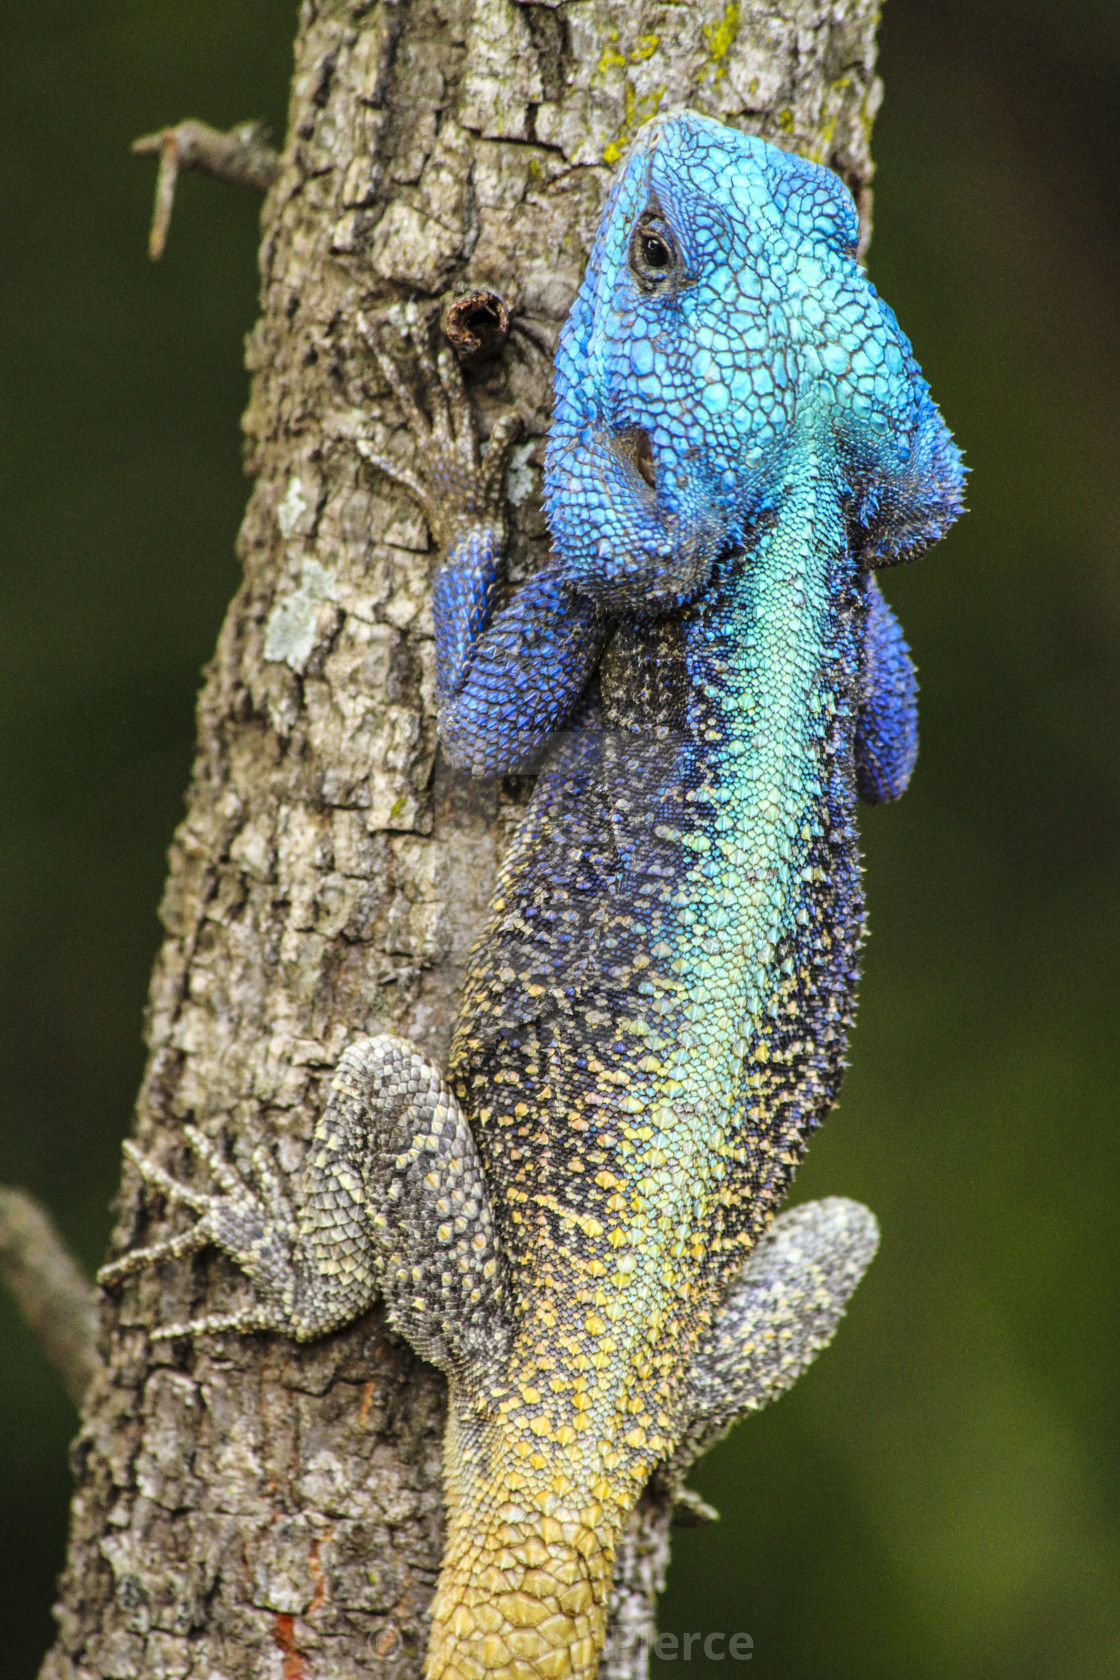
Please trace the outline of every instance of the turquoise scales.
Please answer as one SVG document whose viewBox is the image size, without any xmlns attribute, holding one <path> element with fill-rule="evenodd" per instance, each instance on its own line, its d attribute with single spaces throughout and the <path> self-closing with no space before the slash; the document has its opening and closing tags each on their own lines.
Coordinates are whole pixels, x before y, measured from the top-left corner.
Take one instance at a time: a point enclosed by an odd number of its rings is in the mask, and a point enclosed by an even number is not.
<svg viewBox="0 0 1120 1680">
<path fill-rule="evenodd" d="M 250 1186 L 195 1132 L 221 1193 L 195 1192 L 131 1150 L 144 1176 L 199 1213 L 192 1229 L 115 1263 L 106 1280 L 216 1241 L 239 1261 L 257 1286 L 250 1308 L 158 1334 L 268 1327 L 307 1339 L 347 1320 L 383 1292 L 395 1325 L 449 1374 L 448 1537 L 426 1669 L 432 1678 L 534 1680 L 596 1672 L 618 1534 L 654 1469 L 673 1480 L 715 1432 L 786 1385 L 830 1334 L 875 1245 L 874 1221 L 851 1202 L 813 1203 L 768 1224 L 809 1133 L 834 1099 L 853 1000 L 862 917 L 854 800 L 892 798 L 904 789 L 915 753 L 914 677 L 903 639 L 869 569 L 919 553 L 960 511 L 960 464 L 902 334 L 854 261 L 855 213 L 845 189 L 827 172 L 687 112 L 646 129 L 617 181 L 560 348 L 545 491 L 555 554 L 500 613 L 493 610 L 502 535 L 501 476 L 514 423 L 499 423 L 483 463 L 451 357 L 416 348 L 432 415 L 427 422 L 392 362 L 381 364 L 428 456 L 427 483 L 381 462 L 422 500 L 444 557 L 434 588 L 441 737 L 452 760 L 482 775 L 545 758 L 534 799 L 508 856 L 468 975 L 446 1082 L 411 1045 L 385 1037 L 348 1049 L 300 1177 L 289 1195 L 261 1154 Z"/>
</svg>

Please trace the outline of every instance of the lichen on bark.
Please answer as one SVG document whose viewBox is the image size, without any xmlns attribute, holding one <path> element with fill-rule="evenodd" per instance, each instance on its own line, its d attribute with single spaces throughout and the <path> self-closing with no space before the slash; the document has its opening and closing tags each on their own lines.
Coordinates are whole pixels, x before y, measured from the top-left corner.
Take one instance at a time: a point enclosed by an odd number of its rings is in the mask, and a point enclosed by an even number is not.
<svg viewBox="0 0 1120 1680">
<path fill-rule="evenodd" d="M 288 134 L 264 211 L 261 317 L 247 344 L 252 391 L 244 429 L 254 485 L 238 545 L 244 569 L 198 704 L 198 752 L 184 819 L 173 843 L 147 1025 L 150 1056 L 138 1105 L 135 1136 L 176 1174 L 196 1172 L 181 1135 L 188 1118 L 225 1142 L 235 1160 L 265 1138 L 287 1170 L 297 1165 L 336 1058 L 351 1037 L 391 1029 L 443 1057 L 465 957 L 485 907 L 500 850 L 525 801 L 525 783 L 472 784 L 440 763 L 434 726 L 428 535 L 408 497 L 363 460 L 360 445 L 407 460 L 410 440 L 368 347 L 368 326 L 437 317 L 449 296 L 473 288 L 497 291 L 513 313 L 502 356 L 467 371 L 484 427 L 513 403 L 527 424 L 511 478 L 512 581 L 537 564 L 547 541 L 538 497 L 556 335 L 579 281 L 614 162 L 643 120 L 687 103 L 833 165 L 867 208 L 876 0 L 695 0 L 691 5 L 612 0 L 305 0 L 298 24 Z M 76 1483 L 56 1642 L 42 1680 L 197 1680 L 418 1675 L 441 1546 L 442 1380 L 385 1329 L 379 1312 L 314 1346 L 259 1336 L 152 1345 L 146 1329 L 237 1298 L 243 1281 L 213 1252 L 147 1276 L 103 1305 L 103 1367 L 90 1389 L 74 1459 Z M 654 1599 L 666 1558 L 667 1500 L 650 1493 L 623 1550 L 605 1673 L 618 1680 L 644 1675 Z M 185 1218 L 142 1191 L 130 1168 L 122 1184 L 115 1247 L 154 1239 Z"/>
</svg>

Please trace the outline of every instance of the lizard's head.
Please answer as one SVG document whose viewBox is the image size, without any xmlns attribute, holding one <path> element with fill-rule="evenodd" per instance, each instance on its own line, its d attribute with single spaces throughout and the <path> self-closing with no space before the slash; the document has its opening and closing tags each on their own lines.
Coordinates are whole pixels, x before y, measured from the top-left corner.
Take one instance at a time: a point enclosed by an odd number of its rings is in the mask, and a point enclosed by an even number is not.
<svg viewBox="0 0 1120 1680">
<path fill-rule="evenodd" d="M 584 280 L 560 340 L 546 484 L 548 514 L 558 554 L 579 586 L 620 610 L 657 609 L 686 597 L 703 582 L 717 553 L 745 542 L 751 520 L 780 495 L 795 445 L 815 438 L 821 465 L 834 476 L 861 559 L 875 566 L 913 557 L 942 534 L 961 509 L 962 464 L 898 323 L 856 261 L 858 218 L 851 196 L 833 172 L 686 110 L 651 123 L 637 140 L 608 199 Z"/>
</svg>

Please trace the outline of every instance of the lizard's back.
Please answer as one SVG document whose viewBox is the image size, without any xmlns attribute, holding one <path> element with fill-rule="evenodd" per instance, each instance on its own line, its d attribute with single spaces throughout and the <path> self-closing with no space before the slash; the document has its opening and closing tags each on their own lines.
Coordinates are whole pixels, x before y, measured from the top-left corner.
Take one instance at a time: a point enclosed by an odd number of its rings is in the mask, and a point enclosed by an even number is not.
<svg viewBox="0 0 1120 1680">
<path fill-rule="evenodd" d="M 631 621 L 619 628 L 601 666 L 602 712 L 595 725 L 570 732 L 553 752 L 507 859 L 467 980 L 448 1071 L 482 1151 L 504 1252 L 526 1327 L 553 1310 L 577 1326 L 590 1282 L 625 1329 L 610 1332 L 622 1384 L 643 1346 L 663 1364 L 658 1435 L 673 1436 L 676 1380 L 747 1248 L 765 1224 L 812 1129 L 833 1099 L 853 997 L 861 914 L 855 846 L 853 749 L 863 605 L 851 577 L 844 579 L 808 647 L 803 686 L 834 698 L 832 716 L 775 718 L 772 700 L 743 668 L 752 655 L 749 565 L 741 554 L 724 560 L 703 601 L 660 620 Z M 721 667 L 705 695 L 696 676 L 700 664 Z M 604 1384 L 602 1424 L 612 1422 L 618 1399 Z M 781 782 L 792 754 L 804 769 L 800 782 Z M 840 549 L 825 562 L 843 570 L 847 559 Z"/>
<path fill-rule="evenodd" d="M 742 556 L 727 561 L 702 604 L 660 621 L 633 622 L 620 629 L 602 665 L 602 726 L 573 731 L 554 752 L 506 862 L 466 988 L 448 1073 L 477 1136 L 511 1288 L 515 1342 L 496 1400 L 502 1420 L 479 1456 L 489 1467 L 480 1498 L 464 1490 L 471 1514 L 457 1593 L 495 1573 L 494 1556 L 517 1562 L 523 1529 L 558 1520 L 555 1545 L 528 1553 L 542 1604 L 586 1588 L 591 1645 L 598 1644 L 614 1538 L 652 1468 L 681 1435 L 684 1378 L 697 1345 L 833 1092 L 851 1003 L 860 917 L 853 825 L 854 644 L 862 624 L 858 593 L 842 589 L 802 681 L 838 685 L 837 717 L 774 719 L 760 693 L 754 706 L 733 704 L 751 636 L 743 622 L 752 585 Z M 789 749 L 818 772 L 781 787 Z M 766 731 L 791 737 L 785 755 L 752 744 Z M 705 694 L 697 680 L 697 665 L 723 667 Z M 523 1648 L 537 1662 L 548 1661 L 547 1633 Z M 765 836 L 744 861 L 739 843 L 752 830 Z M 734 657 L 722 658 L 730 622 L 739 633 Z M 570 1552 L 574 1533 L 586 1537 L 578 1562 Z"/>
<path fill-rule="evenodd" d="M 478 1141 L 509 1282 L 514 1341 L 470 1463 L 486 1465 L 480 1493 L 463 1484 L 441 1611 L 481 1580 L 523 1581 L 526 1556 L 552 1631 L 563 1622 L 554 1584 L 568 1573 L 591 1620 L 553 1671 L 547 1637 L 526 1636 L 524 1674 L 593 1673 L 614 1541 L 647 1476 L 680 1437 L 690 1361 L 836 1089 L 853 1002 L 862 918 L 854 812 L 860 756 L 895 725 L 870 679 L 872 642 L 906 658 L 868 565 L 925 546 L 959 506 L 959 465 L 899 331 L 851 261 L 855 213 L 832 177 L 689 115 L 668 120 L 615 192 L 558 360 L 558 405 L 550 447 L 550 519 L 562 568 L 619 619 L 599 672 L 603 706 L 555 745 L 509 854 L 466 983 L 448 1074 Z M 844 443 L 843 381 L 811 377 L 847 335 L 859 411 L 858 342 L 882 340 L 882 417 Z M 633 283 L 634 245 L 645 227 L 676 252 L 682 277 L 676 296 Z M 830 325 L 813 299 L 814 280 L 827 297 L 828 240 L 836 294 L 849 315 Z M 561 1525 L 539 1555 L 521 1541 L 543 1521 Z M 651 497 L 633 466 L 643 448 L 656 465 Z M 738 287 L 749 298 L 742 328 L 722 304 Z M 798 339 L 814 340 L 797 369 Z"/>
</svg>

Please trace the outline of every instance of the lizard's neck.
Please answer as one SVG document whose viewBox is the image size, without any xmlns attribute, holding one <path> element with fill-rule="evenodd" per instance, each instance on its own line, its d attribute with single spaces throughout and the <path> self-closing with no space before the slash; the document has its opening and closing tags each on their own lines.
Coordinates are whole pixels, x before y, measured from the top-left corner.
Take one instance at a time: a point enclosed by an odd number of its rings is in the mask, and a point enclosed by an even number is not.
<svg viewBox="0 0 1120 1680">
<path fill-rule="evenodd" d="M 647 835 L 641 864 L 650 885 L 631 894 L 647 927 L 651 960 L 632 989 L 634 1050 L 626 1057 L 626 1111 L 618 1121 L 620 1161 L 641 1161 L 646 1191 L 634 1213 L 633 1244 L 652 1253 L 663 1246 L 651 1228 L 670 1207 L 681 1241 L 682 1289 L 688 1269 L 754 1240 L 780 1192 L 803 1139 L 832 1099 L 851 1007 L 861 918 L 855 833 L 852 753 L 859 651 L 861 585 L 846 543 L 836 485 L 807 448 L 776 507 L 745 552 L 722 563 L 700 600 L 649 638 L 662 637 L 660 663 L 682 674 L 644 685 L 664 706 L 641 720 L 603 675 L 608 723 L 632 731 L 631 759 L 641 762 L 641 741 L 667 733 L 659 763 L 652 747 L 648 772 L 632 775 L 630 830 Z"/>
<path fill-rule="evenodd" d="M 727 998 L 728 970 L 739 969 L 743 987 L 738 1007 L 755 1024 L 780 979 L 779 946 L 800 943 L 798 914 L 806 909 L 803 875 L 822 839 L 842 825 L 853 844 L 851 754 L 858 655 L 856 570 L 847 547 L 836 490 L 815 454 L 805 451 L 771 520 L 748 551 L 725 562 L 713 586 L 684 618 L 684 653 L 694 710 L 685 728 L 697 740 L 693 762 L 698 780 L 686 793 L 680 843 L 696 852 L 678 896 L 704 905 L 708 962 L 697 951 L 699 994 Z"/>
</svg>

